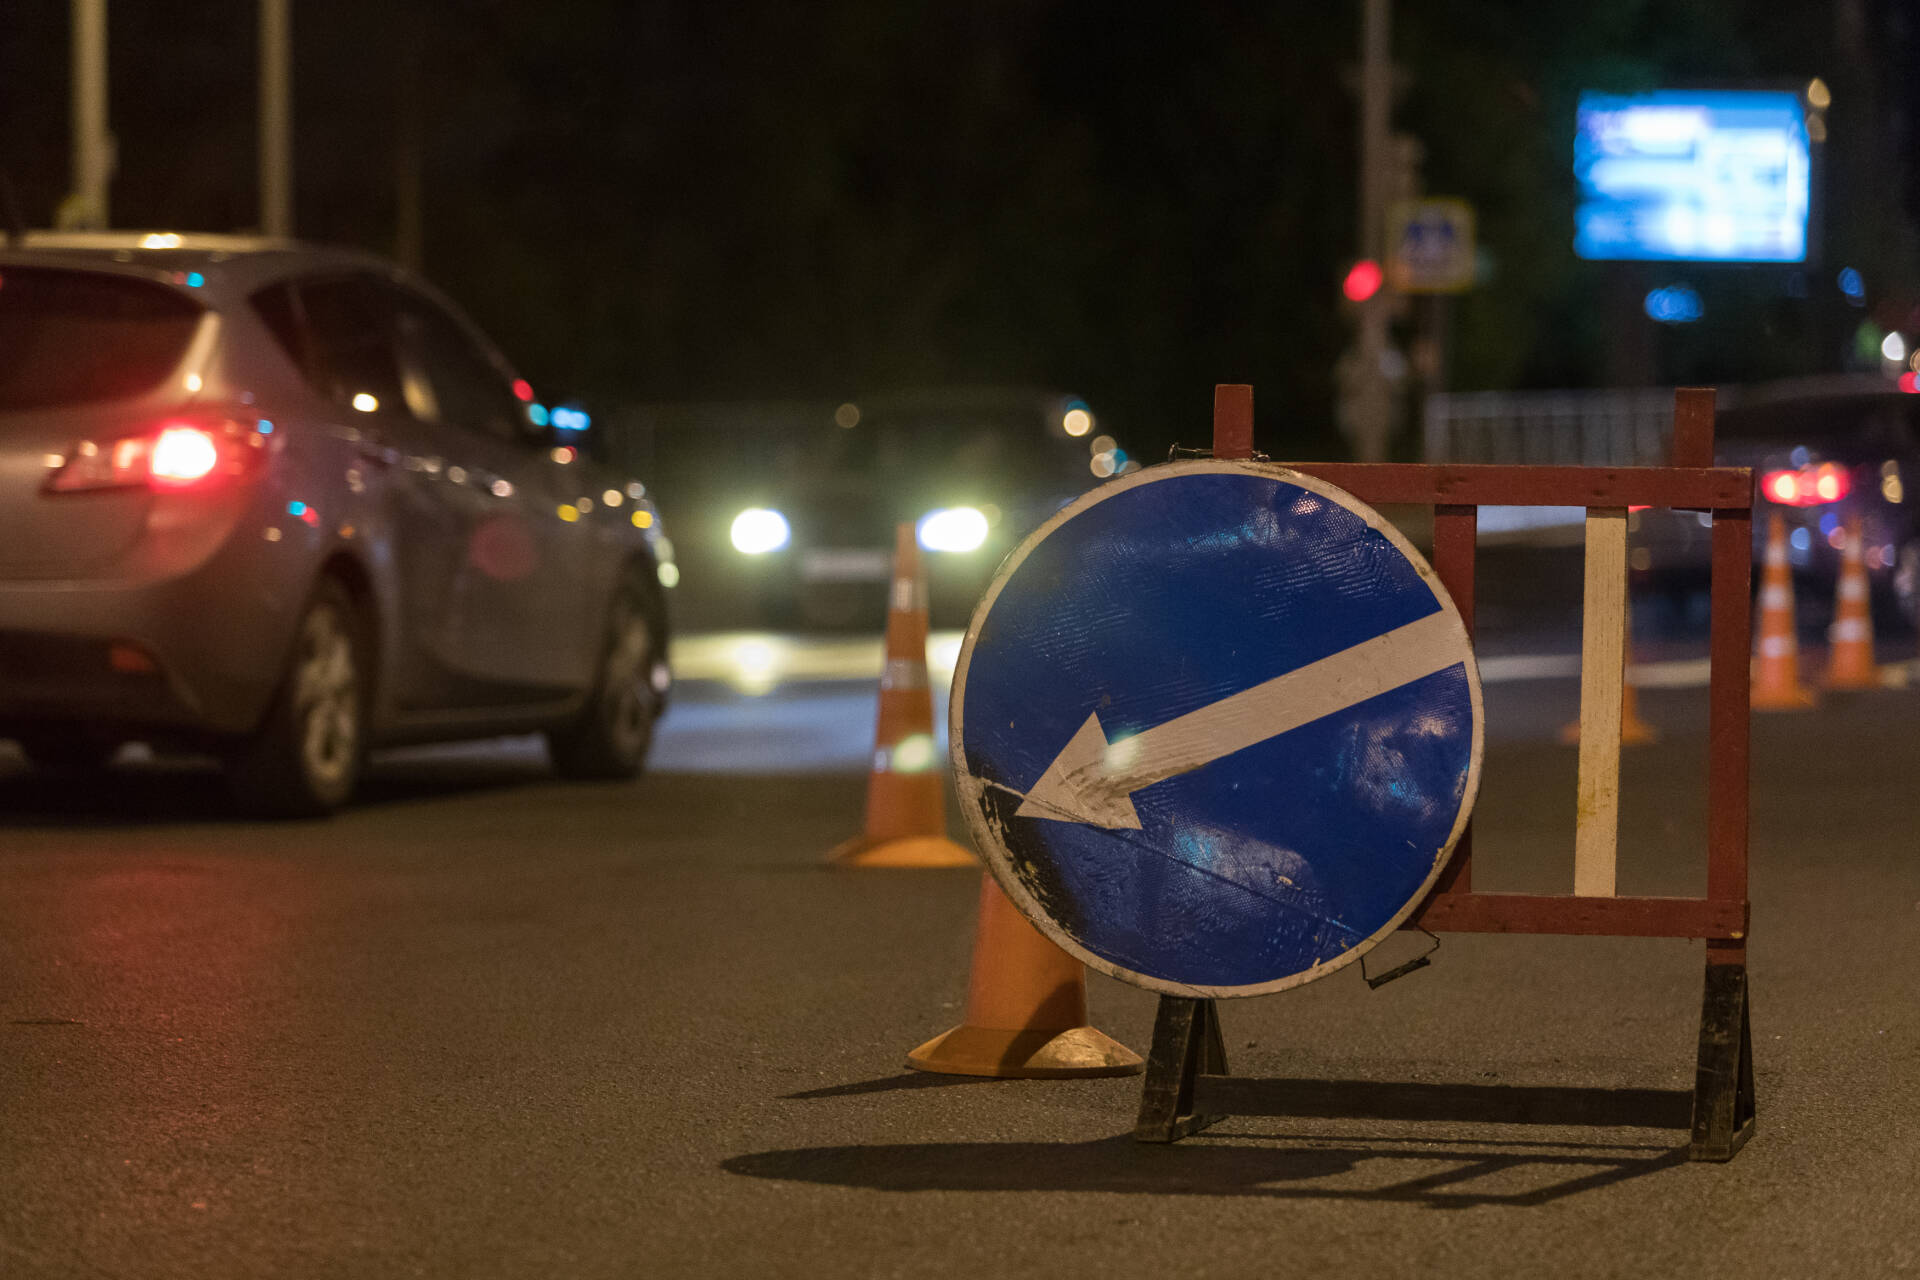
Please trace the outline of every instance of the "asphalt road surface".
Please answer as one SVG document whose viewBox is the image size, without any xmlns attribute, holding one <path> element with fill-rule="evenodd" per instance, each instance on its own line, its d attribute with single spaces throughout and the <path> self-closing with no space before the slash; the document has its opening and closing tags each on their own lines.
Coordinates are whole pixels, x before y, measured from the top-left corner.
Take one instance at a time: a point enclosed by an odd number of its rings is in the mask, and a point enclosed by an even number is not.
<svg viewBox="0 0 1920 1280">
<path fill-rule="evenodd" d="M 872 693 L 817 653 L 742 685 L 717 667 L 682 690 L 648 778 L 625 788 L 560 785 L 527 741 L 407 754 L 382 763 L 362 804 L 327 824 L 253 825 L 229 817 L 216 778 L 196 766 L 135 762 L 103 785 L 48 781 L 0 762 L 0 1277 L 1318 1276 L 1887 1276 L 1920 1273 L 1920 786 L 1920 689 L 1892 689 L 1754 722 L 1752 978 L 1759 1134 L 1729 1166 L 1683 1160 L 1704 955 L 1698 942 L 1447 935 L 1432 967 L 1370 992 L 1354 967 L 1294 992 L 1222 1006 L 1232 1070 L 1278 1080 L 1276 1115 L 1238 1118 L 1171 1148 L 1132 1142 L 1139 1081 L 977 1082 L 905 1072 L 904 1051 L 955 1022 L 964 993 L 977 874 L 962 872 L 829 872 L 821 854 L 857 828 Z M 1489 681 L 1490 744 L 1477 816 L 1476 887 L 1560 891 L 1570 888 L 1575 755 L 1553 733 L 1574 711 L 1576 682 L 1547 663 Z M 1667 738 L 1626 755 L 1621 892 L 1696 892 L 1704 886 L 1704 694 L 1681 668 L 1641 701 Z M 1099 977 L 1089 984 L 1096 1024 L 1144 1052 L 1154 1005 L 1146 994 Z M 1406 934 L 1385 945 L 1390 961 L 1423 941 Z"/>
</svg>

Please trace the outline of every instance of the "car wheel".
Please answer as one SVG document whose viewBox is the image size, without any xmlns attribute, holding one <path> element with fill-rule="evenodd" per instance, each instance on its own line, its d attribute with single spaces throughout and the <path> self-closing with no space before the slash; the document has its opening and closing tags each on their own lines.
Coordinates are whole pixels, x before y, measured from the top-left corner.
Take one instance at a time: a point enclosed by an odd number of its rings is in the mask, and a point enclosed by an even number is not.
<svg viewBox="0 0 1920 1280">
<path fill-rule="evenodd" d="M 578 716 L 566 726 L 547 732 L 550 756 L 557 771 L 564 777 L 600 780 L 630 779 L 638 774 L 651 747 L 656 722 L 664 706 L 663 673 L 663 628 L 656 620 L 659 615 L 636 582 L 629 581 L 622 586 L 609 611 L 609 627 L 594 688 Z"/>
<path fill-rule="evenodd" d="M 301 619 L 281 685 L 260 728 L 229 757 L 226 770 L 238 803 L 249 812 L 270 817 L 317 817 L 333 812 L 351 798 L 365 755 L 368 647 L 361 621 L 350 595 L 341 583 L 328 578 L 319 587 Z"/>
<path fill-rule="evenodd" d="M 111 763 L 121 744 L 118 740 L 75 729 L 55 730 L 49 729 L 25 733 L 17 740 L 21 751 L 34 766 L 43 771 L 62 774 L 90 774 L 102 771 Z"/>
<path fill-rule="evenodd" d="M 1903 543 L 1897 554 L 1891 584 L 1900 612 L 1911 627 L 1920 628 L 1920 538 Z"/>
</svg>

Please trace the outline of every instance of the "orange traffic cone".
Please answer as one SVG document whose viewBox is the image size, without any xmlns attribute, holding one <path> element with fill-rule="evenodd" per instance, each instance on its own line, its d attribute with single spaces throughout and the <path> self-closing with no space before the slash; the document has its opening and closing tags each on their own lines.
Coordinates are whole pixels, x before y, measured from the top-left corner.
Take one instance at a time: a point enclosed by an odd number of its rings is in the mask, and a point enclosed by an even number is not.
<svg viewBox="0 0 1920 1280">
<path fill-rule="evenodd" d="M 1632 673 L 1631 653 L 1632 643 L 1631 610 L 1629 604 L 1623 624 L 1626 635 L 1625 656 L 1627 668 L 1623 681 L 1620 742 L 1624 746 L 1645 745 L 1657 742 L 1660 737 L 1659 731 L 1639 714 L 1637 698 L 1637 689 Z M 1577 745 L 1580 739 L 1580 721 L 1577 717 L 1560 728 L 1560 740 L 1569 745 Z"/>
<path fill-rule="evenodd" d="M 1869 603 L 1870 589 L 1863 558 L 1861 517 L 1856 515 L 1848 521 L 1840 575 L 1837 584 L 1834 616 L 1828 632 L 1830 649 L 1828 666 L 1822 682 L 1827 689 L 1852 690 L 1877 688 L 1879 683 L 1873 650 L 1873 634 Z"/>
<path fill-rule="evenodd" d="M 1023 917 L 990 875 L 984 875 L 964 1023 L 910 1051 L 908 1066 L 928 1072 L 995 1077 L 1036 1078 L 1096 1077 L 1137 1074 L 1144 1068 L 1139 1056 L 1088 1024 L 1083 965 L 1046 938 Z"/>
<path fill-rule="evenodd" d="M 870 768 L 863 834 L 832 849 L 827 860 L 843 867 L 949 867 L 978 865 L 974 853 L 946 837 L 943 752 L 934 741 L 932 704 L 926 660 L 928 629 L 928 593 L 912 525 L 898 525 L 896 547 L 885 638 L 885 663 L 880 683 L 875 749 Z"/>
<path fill-rule="evenodd" d="M 1771 515 L 1762 582 L 1760 623 L 1750 700 L 1753 710 L 1805 710 L 1815 705 L 1817 697 L 1800 683 L 1792 581 L 1786 554 L 1786 538 L 1782 517 L 1776 512 Z"/>
</svg>

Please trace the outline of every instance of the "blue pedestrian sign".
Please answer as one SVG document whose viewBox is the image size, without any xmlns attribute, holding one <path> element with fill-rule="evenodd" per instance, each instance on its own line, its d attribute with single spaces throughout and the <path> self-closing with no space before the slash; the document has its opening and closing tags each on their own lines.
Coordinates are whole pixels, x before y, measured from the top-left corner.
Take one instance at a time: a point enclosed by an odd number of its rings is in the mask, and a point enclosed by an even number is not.
<svg viewBox="0 0 1920 1280">
<path fill-rule="evenodd" d="M 1297 986 L 1352 962 L 1398 926 L 1430 890 L 1470 817 L 1482 750 L 1482 694 L 1468 634 L 1455 606 L 1417 550 L 1375 511 L 1335 487 L 1271 463 L 1194 461 L 1150 468 L 1091 490 L 1040 527 L 1003 564 L 975 612 L 957 663 L 949 718 L 956 778 L 966 819 L 997 880 L 1034 925 L 1092 967 L 1150 990 L 1185 996 L 1252 996 Z"/>
</svg>

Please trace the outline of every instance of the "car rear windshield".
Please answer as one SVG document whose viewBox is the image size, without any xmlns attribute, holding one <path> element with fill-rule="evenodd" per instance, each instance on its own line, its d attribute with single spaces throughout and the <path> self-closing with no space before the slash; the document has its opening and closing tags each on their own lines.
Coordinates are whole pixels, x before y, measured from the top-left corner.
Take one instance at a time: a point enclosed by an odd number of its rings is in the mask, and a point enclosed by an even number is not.
<svg viewBox="0 0 1920 1280">
<path fill-rule="evenodd" d="M 150 390 L 179 365 L 203 309 L 188 296 L 154 282 L 110 273 L 54 268 L 0 266 L 0 411 L 48 408 L 126 399 Z"/>
</svg>

